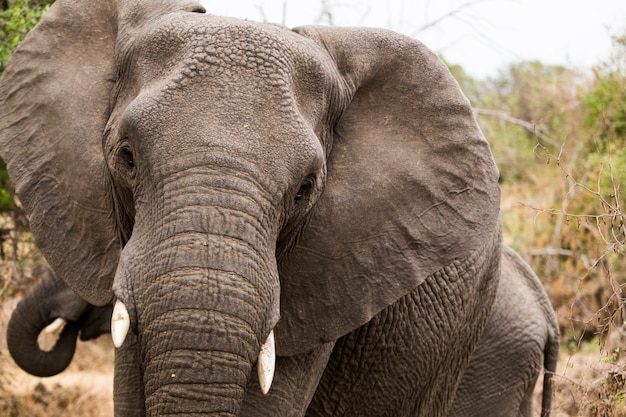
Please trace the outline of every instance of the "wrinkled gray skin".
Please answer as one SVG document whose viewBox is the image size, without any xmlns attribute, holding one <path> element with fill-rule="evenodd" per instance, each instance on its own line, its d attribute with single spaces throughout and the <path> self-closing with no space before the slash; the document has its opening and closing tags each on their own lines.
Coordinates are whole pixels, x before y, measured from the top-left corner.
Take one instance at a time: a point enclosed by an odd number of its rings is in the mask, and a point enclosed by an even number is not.
<svg viewBox="0 0 626 417">
<path fill-rule="evenodd" d="M 509 247 L 504 246 L 501 261 L 501 276 L 496 297 L 487 326 L 471 358 L 470 363 L 458 389 L 450 416 L 480 417 L 495 416 L 532 417 L 532 399 L 535 385 L 540 372 L 545 371 L 543 384 L 541 417 L 549 417 L 553 388 L 553 376 L 556 369 L 559 347 L 559 331 L 555 313 L 540 280 L 525 261 Z"/>
<path fill-rule="evenodd" d="M 58 0 L 16 51 L 0 80 L 0 151 L 29 217 L 35 239 L 51 266 L 80 297 L 95 306 L 105 306 L 117 298 L 128 307 L 131 325 L 123 345 L 116 351 L 114 400 L 116 416 L 305 415 L 355 415 L 446 416 L 457 386 L 485 324 L 496 292 L 501 249 L 498 174 L 488 145 L 478 127 L 469 103 L 444 65 L 421 43 L 389 31 L 357 28 L 306 27 L 297 29 L 205 15 L 195 1 L 114 1 Z M 270 394 L 262 396 L 254 371 L 259 350 L 273 328 L 276 338 L 277 368 Z"/>
<path fill-rule="evenodd" d="M 77 339 L 80 332 L 80 340 L 89 340 L 109 331 L 112 306 L 94 307 L 76 295 L 57 275 L 48 270 L 43 278 L 20 300 L 9 321 L 7 331 L 7 343 L 10 354 L 21 368 L 36 376 L 45 377 L 54 375 L 64 370 L 70 363 L 74 353 Z M 42 350 L 38 344 L 37 339 L 42 330 L 58 318 L 64 318 L 67 322 L 54 347 L 49 351 Z"/>
</svg>

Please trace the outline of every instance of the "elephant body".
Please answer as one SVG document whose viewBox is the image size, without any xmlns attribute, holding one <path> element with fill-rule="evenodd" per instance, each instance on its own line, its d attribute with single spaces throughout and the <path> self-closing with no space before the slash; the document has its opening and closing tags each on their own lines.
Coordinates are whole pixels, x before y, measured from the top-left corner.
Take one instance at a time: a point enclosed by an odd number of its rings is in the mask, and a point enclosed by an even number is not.
<svg viewBox="0 0 626 417">
<path fill-rule="evenodd" d="M 525 261 L 509 247 L 504 246 L 501 263 L 501 276 L 496 297 L 487 326 L 472 356 L 457 392 L 450 416 L 478 417 L 491 416 L 529 417 L 533 415 L 532 405 L 533 393 L 539 374 L 544 371 L 541 417 L 549 417 L 554 375 L 559 349 L 559 330 L 556 316 L 541 282 Z"/>
<path fill-rule="evenodd" d="M 419 41 L 385 30 L 364 28 L 286 27 L 208 15 L 194 0 L 105 0 L 57 0 L 12 56 L 0 81 L 0 151 L 26 211 L 37 243 L 53 269 L 78 296 L 93 306 L 114 306 L 111 329 L 116 346 L 114 399 L 116 416 L 311 415 L 365 415 L 386 415 L 447 416 L 457 387 L 486 323 L 498 287 L 501 247 L 498 173 L 488 144 L 477 125 L 470 104 L 441 60 Z"/>
</svg>

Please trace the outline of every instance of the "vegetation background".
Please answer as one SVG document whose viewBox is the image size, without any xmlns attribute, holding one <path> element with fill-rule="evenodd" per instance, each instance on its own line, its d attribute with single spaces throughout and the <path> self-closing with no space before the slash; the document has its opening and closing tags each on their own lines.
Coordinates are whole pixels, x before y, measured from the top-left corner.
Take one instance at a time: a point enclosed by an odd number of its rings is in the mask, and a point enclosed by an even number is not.
<svg viewBox="0 0 626 417">
<path fill-rule="evenodd" d="M 491 145 L 501 173 L 502 203 L 506 241 L 528 261 L 541 278 L 557 313 L 562 337 L 561 359 L 556 379 L 555 416 L 626 416 L 626 362 L 621 357 L 626 345 L 626 260 L 626 215 L 624 211 L 626 178 L 626 21 L 624 31 L 614 35 L 612 56 L 588 72 L 539 62 L 517 62 L 490 79 L 474 79 L 459 66 L 450 64 L 450 68 L 474 106 L 479 123 Z M 29 234 L 27 219 L 16 198 L 4 165 L 0 160 L 0 327 L 2 333 L 0 347 L 0 416 L 107 415 L 111 414 L 112 365 L 113 349 L 107 336 L 90 343 L 80 344 L 76 359 L 69 369 L 58 377 L 44 380 L 27 377 L 9 360 L 4 340 L 7 317 L 22 293 L 40 277 L 43 260 Z M 54 0 L 1 0 L 0 5 L 0 74 L 16 46 Z"/>
</svg>

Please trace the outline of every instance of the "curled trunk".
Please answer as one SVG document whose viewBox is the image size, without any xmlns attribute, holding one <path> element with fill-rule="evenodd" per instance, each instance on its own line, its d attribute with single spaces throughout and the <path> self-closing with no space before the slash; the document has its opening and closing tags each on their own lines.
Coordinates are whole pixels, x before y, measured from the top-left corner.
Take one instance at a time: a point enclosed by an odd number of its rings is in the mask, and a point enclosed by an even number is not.
<svg viewBox="0 0 626 417">
<path fill-rule="evenodd" d="M 41 377 L 46 377 L 58 374 L 68 366 L 72 359 L 75 350 L 76 340 L 80 327 L 79 319 L 91 306 L 69 290 L 61 280 L 51 272 L 32 288 L 18 304 L 9 321 L 7 331 L 7 341 L 9 352 L 17 364 L 28 373 Z M 42 349 L 39 344 L 38 338 L 42 330 L 60 317 L 68 320 L 54 346 L 48 351 Z"/>
<path fill-rule="evenodd" d="M 47 377 L 55 375 L 65 370 L 72 360 L 75 350 L 76 340 L 79 330 L 79 324 L 75 322 L 67 322 L 53 348 L 48 351 L 42 349 L 38 342 L 38 337 L 42 330 L 52 322 L 39 316 L 41 320 L 34 322 L 30 314 L 23 314 L 29 309 L 25 308 L 23 310 L 11 316 L 7 331 L 7 339 L 9 351 L 16 363 L 26 372 L 39 377 Z"/>
</svg>

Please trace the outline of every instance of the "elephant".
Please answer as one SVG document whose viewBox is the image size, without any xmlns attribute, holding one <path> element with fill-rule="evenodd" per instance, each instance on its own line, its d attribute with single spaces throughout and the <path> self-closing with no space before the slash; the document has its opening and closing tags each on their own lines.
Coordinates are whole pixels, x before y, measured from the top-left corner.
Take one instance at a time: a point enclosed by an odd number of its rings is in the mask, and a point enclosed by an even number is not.
<svg viewBox="0 0 626 417">
<path fill-rule="evenodd" d="M 550 415 L 554 376 L 559 352 L 559 329 L 555 313 L 546 292 L 537 276 L 526 262 L 511 247 L 503 246 L 499 286 L 487 326 L 479 341 L 457 391 L 450 416 L 478 417 L 491 416 L 532 417 L 533 392 L 539 375 L 544 369 L 541 416 L 546 417 Z"/>
<path fill-rule="evenodd" d="M 75 293 L 52 271 L 48 269 L 42 279 L 27 292 L 11 315 L 7 328 L 7 344 L 9 352 L 17 364 L 25 371 L 35 376 L 46 377 L 55 375 L 67 368 L 73 358 L 77 338 L 80 331 L 80 339 L 84 341 L 94 339 L 102 334 L 110 331 L 110 321 L 112 310 L 112 305 L 97 307 L 86 302 Z M 64 320 L 64 326 L 56 343 L 50 351 L 42 350 L 38 343 L 38 337 L 42 330 L 60 318 Z"/>
<path fill-rule="evenodd" d="M 311 26 L 294 28 L 210 15 L 194 0 L 57 0 L 16 50 L 0 80 L 0 153 L 29 219 L 35 241 L 52 268 L 80 298 L 95 306 L 114 304 L 111 327 L 115 353 L 114 404 L 115 416 L 221 415 L 358 416 L 445 416 L 488 317 L 497 292 L 502 240 L 498 168 L 466 97 L 442 61 L 420 41 L 384 29 Z"/>
</svg>

